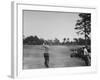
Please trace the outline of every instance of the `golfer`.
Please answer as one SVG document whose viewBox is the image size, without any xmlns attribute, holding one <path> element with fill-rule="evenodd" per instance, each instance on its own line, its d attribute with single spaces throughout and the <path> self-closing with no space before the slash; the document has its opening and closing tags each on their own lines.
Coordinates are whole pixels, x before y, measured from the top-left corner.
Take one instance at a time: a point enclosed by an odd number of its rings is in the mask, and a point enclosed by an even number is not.
<svg viewBox="0 0 100 80">
<path fill-rule="evenodd" d="M 49 47 L 46 42 L 44 44 L 43 42 L 44 54 L 44 61 L 45 59 L 44 63 L 45 67 L 47 67 L 48 69 L 49 65 Z"/>
</svg>

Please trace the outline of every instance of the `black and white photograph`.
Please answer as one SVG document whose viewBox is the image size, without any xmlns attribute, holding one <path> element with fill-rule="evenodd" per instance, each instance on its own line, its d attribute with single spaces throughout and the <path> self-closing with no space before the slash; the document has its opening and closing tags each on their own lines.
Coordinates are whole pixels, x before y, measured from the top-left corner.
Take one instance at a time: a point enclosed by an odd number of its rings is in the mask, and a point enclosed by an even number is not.
<svg viewBox="0 0 100 80">
<path fill-rule="evenodd" d="M 40 69 L 59 68 L 76 67 L 80 67 L 91 66 L 91 13 L 67 12 L 54 11 L 28 10 L 23 10 L 22 14 L 23 18 L 23 25 L 22 23 L 23 29 L 23 34 L 22 32 L 23 40 L 23 57 L 22 64 L 23 69 L 27 70 L 28 69 Z"/>
</svg>

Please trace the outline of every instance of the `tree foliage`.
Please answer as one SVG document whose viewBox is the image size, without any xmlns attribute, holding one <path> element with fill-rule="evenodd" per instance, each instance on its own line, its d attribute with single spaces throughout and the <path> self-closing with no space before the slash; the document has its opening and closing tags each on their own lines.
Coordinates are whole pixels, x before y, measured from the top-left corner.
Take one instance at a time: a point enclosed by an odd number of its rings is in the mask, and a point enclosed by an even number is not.
<svg viewBox="0 0 100 80">
<path fill-rule="evenodd" d="M 79 31 L 77 33 L 85 36 L 85 40 L 86 38 L 90 38 L 91 28 L 91 14 L 89 13 L 80 13 L 79 15 L 80 19 L 78 20 L 77 21 L 75 29 Z"/>
<path fill-rule="evenodd" d="M 86 40 L 82 38 L 74 38 L 74 43 L 78 45 L 85 45 L 85 43 L 86 41 L 88 46 L 89 45 L 91 44 L 91 40 L 89 39 Z"/>
<path fill-rule="evenodd" d="M 23 44 L 34 45 L 39 45 L 43 44 L 44 40 L 42 39 L 40 39 L 36 36 L 30 36 L 26 37 L 23 41 Z"/>
</svg>

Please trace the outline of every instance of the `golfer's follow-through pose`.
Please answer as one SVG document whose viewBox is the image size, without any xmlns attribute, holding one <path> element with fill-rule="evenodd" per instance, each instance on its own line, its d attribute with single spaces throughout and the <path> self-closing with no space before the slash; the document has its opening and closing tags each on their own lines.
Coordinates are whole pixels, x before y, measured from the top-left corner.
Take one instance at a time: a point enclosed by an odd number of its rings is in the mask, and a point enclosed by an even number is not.
<svg viewBox="0 0 100 80">
<path fill-rule="evenodd" d="M 45 43 L 43 43 L 44 51 L 44 61 L 45 59 L 44 63 L 45 67 L 47 67 L 48 69 L 49 65 L 49 48 L 47 44 Z"/>
</svg>

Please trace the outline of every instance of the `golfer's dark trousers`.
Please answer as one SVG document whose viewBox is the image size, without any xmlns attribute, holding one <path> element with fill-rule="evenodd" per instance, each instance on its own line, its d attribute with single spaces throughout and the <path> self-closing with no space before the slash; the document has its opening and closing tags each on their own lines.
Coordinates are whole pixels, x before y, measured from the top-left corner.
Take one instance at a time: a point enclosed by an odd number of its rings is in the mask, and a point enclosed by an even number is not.
<svg viewBox="0 0 100 80">
<path fill-rule="evenodd" d="M 47 67 L 48 69 L 49 65 L 49 53 L 44 53 L 44 57 L 45 61 L 44 63 L 45 67 Z"/>
</svg>

